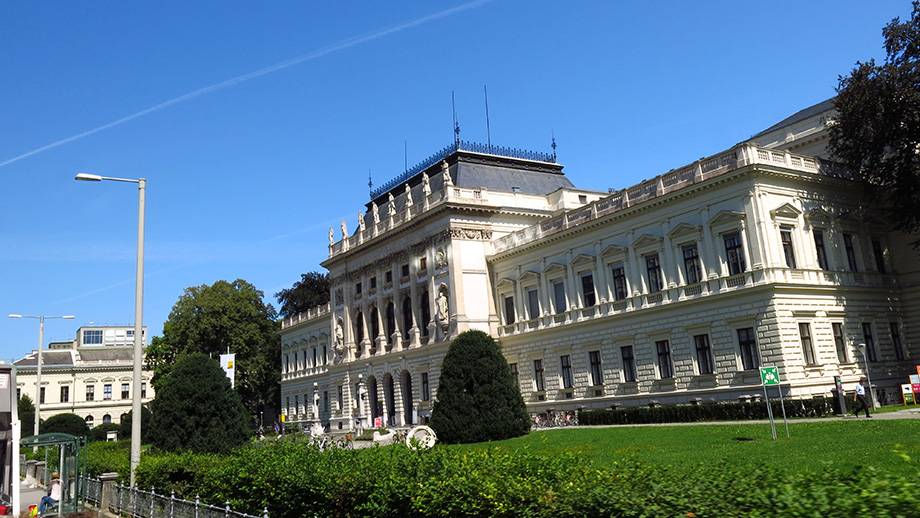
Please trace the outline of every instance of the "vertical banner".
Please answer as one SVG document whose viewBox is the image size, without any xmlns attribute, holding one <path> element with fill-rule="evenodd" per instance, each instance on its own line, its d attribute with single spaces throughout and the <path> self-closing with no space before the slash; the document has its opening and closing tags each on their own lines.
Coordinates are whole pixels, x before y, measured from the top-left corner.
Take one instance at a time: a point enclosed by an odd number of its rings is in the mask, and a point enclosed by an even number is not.
<svg viewBox="0 0 920 518">
<path fill-rule="evenodd" d="M 230 353 L 226 354 L 220 354 L 220 361 L 221 365 L 231 382 L 231 387 L 235 387 L 235 353 Z"/>
</svg>

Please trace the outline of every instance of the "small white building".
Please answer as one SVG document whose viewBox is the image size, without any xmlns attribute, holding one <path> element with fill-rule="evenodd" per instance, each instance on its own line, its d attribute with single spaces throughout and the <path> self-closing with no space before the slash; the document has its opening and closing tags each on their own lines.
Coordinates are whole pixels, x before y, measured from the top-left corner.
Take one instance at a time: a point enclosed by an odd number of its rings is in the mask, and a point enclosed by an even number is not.
<svg viewBox="0 0 920 518">
<path fill-rule="evenodd" d="M 76 339 L 71 342 L 55 342 L 42 352 L 41 385 L 40 394 L 36 395 L 36 378 L 39 353 L 35 351 L 15 362 L 17 370 L 17 396 L 27 394 L 40 409 L 40 419 L 45 420 L 54 415 L 62 413 L 73 413 L 83 418 L 90 427 L 104 423 L 119 423 L 122 415 L 130 411 L 132 406 L 134 326 L 85 326 L 78 329 Z M 144 370 L 142 382 L 142 404 L 153 400 L 154 394 L 149 382 L 153 373 Z M 143 342 L 146 348 L 146 327 Z"/>
</svg>

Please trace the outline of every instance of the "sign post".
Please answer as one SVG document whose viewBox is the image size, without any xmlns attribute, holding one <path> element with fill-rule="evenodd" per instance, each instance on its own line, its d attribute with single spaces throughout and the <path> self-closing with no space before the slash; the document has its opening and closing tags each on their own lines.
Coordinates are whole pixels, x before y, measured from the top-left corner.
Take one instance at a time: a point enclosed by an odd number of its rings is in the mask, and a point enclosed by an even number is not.
<svg viewBox="0 0 920 518">
<path fill-rule="evenodd" d="M 770 419 L 773 438 L 776 439 L 775 425 L 771 406 L 767 392 L 767 387 L 776 385 L 779 393 L 784 422 L 787 434 L 787 438 L 790 437 L 788 423 L 780 383 L 780 379 L 777 367 L 761 367 L 760 372 L 765 395 L 767 400 L 767 404 L 768 414 Z"/>
<path fill-rule="evenodd" d="M 773 439 L 776 440 L 777 438 L 774 419 L 772 411 L 772 407 L 767 390 L 768 385 L 779 385 L 778 369 L 775 367 L 761 367 L 760 372 L 767 407 L 767 411 L 770 423 L 771 431 Z"/>
</svg>

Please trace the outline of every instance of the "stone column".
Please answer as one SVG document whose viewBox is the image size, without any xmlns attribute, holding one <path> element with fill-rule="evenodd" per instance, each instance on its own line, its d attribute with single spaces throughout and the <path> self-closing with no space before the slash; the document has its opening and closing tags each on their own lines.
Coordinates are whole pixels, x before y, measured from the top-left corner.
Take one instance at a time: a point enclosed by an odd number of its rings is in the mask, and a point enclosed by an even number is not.
<svg viewBox="0 0 920 518">
<path fill-rule="evenodd" d="M 119 477 L 118 473 L 111 472 L 101 474 L 99 478 L 102 484 L 99 509 L 103 512 L 107 512 L 110 511 L 110 504 L 113 500 L 114 486 Z"/>
</svg>

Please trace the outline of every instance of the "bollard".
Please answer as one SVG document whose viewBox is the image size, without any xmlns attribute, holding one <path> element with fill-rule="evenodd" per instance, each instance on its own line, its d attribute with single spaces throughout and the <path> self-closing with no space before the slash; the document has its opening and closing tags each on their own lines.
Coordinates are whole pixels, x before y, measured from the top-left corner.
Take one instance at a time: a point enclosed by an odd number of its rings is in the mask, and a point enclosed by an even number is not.
<svg viewBox="0 0 920 518">
<path fill-rule="evenodd" d="M 118 473 L 102 473 L 99 478 L 102 484 L 99 507 L 103 511 L 109 511 L 110 502 L 112 501 L 112 494 L 114 483 L 118 478 Z"/>
</svg>

